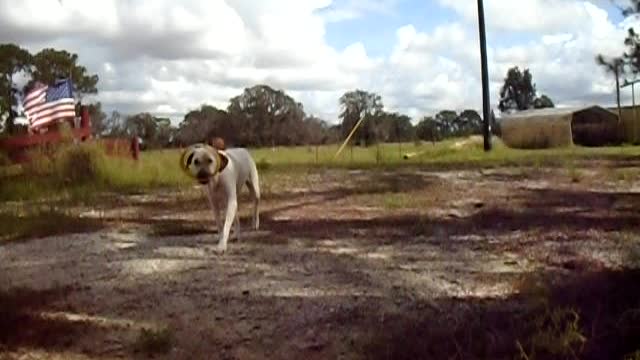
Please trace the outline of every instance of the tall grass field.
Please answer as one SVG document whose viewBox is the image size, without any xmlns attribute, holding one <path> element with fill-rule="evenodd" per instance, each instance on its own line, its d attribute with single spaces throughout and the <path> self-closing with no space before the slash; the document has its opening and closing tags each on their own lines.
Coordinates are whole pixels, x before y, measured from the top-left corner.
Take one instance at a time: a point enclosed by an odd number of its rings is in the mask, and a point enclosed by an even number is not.
<svg viewBox="0 0 640 360">
<path fill-rule="evenodd" d="M 103 227 L 102 221 L 78 217 L 70 209 L 76 206 L 92 206 L 105 201 L 113 194 L 140 194 L 165 189 L 172 191 L 188 190 L 197 184 L 179 168 L 180 149 L 143 151 L 137 161 L 130 158 L 107 156 L 102 148 L 95 143 L 75 144 L 67 143 L 52 151 L 36 150 L 31 155 L 32 161 L 22 165 L 12 165 L 5 161 L 0 164 L 0 230 L 0 242 L 18 240 L 47 234 L 68 233 Z M 484 152 L 481 138 L 473 137 L 433 143 L 378 144 L 369 147 L 347 146 L 338 154 L 339 145 L 281 147 L 250 149 L 259 169 L 264 195 L 268 194 L 274 185 L 294 182 L 314 186 L 306 175 L 311 171 L 333 168 L 356 169 L 382 169 L 391 170 L 411 167 L 425 170 L 478 169 L 503 166 L 520 167 L 561 167 L 567 170 L 574 181 L 580 182 L 581 174 L 575 164 L 582 159 L 624 159 L 640 157 L 640 146 L 587 148 L 573 147 L 539 150 L 516 150 L 504 146 L 498 139 L 494 139 L 492 152 Z M 389 207 L 401 205 L 408 199 L 388 197 L 376 200 Z M 615 173 L 619 176 L 636 178 L 638 172 Z"/>
<path fill-rule="evenodd" d="M 347 146 L 337 155 L 339 145 L 281 147 L 250 149 L 262 175 L 267 177 L 271 173 L 305 171 L 315 168 L 378 168 L 419 167 L 427 169 L 455 169 L 506 166 L 562 166 L 574 160 L 599 158 L 610 159 L 640 156 L 640 147 L 627 146 L 590 148 L 578 147 L 538 150 L 518 150 L 505 147 L 498 139 L 494 139 L 492 152 L 484 152 L 481 137 L 472 137 L 464 139 L 456 139 L 435 143 L 409 143 L 381 144 L 368 147 Z M 180 170 L 179 163 L 180 149 L 142 151 L 138 161 L 129 158 L 107 156 L 96 144 L 67 144 L 59 148 L 53 153 L 35 152 L 32 156 L 33 161 L 23 165 L 0 166 L 0 201 L 39 200 L 60 198 L 87 199 L 100 192 L 141 192 L 162 187 L 177 188 L 192 186 L 194 182 Z"/>
</svg>

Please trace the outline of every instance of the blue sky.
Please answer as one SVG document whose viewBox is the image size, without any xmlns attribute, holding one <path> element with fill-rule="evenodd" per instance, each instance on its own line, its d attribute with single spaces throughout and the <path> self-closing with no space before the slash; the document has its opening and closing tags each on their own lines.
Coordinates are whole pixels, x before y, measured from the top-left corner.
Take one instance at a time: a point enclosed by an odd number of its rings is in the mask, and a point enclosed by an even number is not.
<svg viewBox="0 0 640 360">
<path fill-rule="evenodd" d="M 338 49 L 343 48 L 356 41 L 362 41 L 371 56 L 388 56 L 395 42 L 397 29 L 408 24 L 412 24 L 420 30 L 428 32 L 438 25 L 452 21 L 459 17 L 454 12 L 430 1 L 406 0 L 399 2 L 392 10 L 384 14 L 378 12 L 366 13 L 361 17 L 335 22 L 328 22 L 327 27 L 327 40 L 329 44 Z M 335 6 L 340 6 L 341 1 L 337 1 Z"/>
<path fill-rule="evenodd" d="M 333 22 L 328 22 L 326 30 L 328 43 L 335 48 L 341 49 L 357 41 L 362 42 L 371 56 L 388 56 L 395 42 L 396 30 L 404 25 L 411 24 L 423 32 L 429 32 L 439 25 L 457 21 L 460 21 L 460 16 L 455 11 L 432 0 L 398 0 L 387 13 L 382 14 L 378 12 L 364 13 L 356 18 Z M 488 41 L 491 46 L 510 46 L 528 42 L 540 35 L 529 31 L 508 32 L 488 30 Z M 619 22 L 623 20 L 623 16 L 617 7 L 611 2 L 606 0 L 596 2 L 600 7 L 606 10 L 613 22 Z M 351 1 L 339 0 L 334 2 L 330 8 L 339 8 L 347 5 Z M 468 0 L 471 6 L 476 7 L 476 0 Z M 495 21 L 489 17 L 484 20 L 488 23 Z"/>
</svg>

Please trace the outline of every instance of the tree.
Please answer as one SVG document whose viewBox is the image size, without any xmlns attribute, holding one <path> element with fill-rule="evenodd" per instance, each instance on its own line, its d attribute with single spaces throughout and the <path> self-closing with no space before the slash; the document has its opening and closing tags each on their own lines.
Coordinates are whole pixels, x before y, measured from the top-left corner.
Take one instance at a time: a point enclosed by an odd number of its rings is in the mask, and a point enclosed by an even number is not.
<svg viewBox="0 0 640 360">
<path fill-rule="evenodd" d="M 596 62 L 600 65 L 604 67 L 607 72 L 611 74 L 615 77 L 616 91 L 616 97 L 618 113 L 619 118 L 621 118 L 620 90 L 619 78 L 623 73 L 624 61 L 622 57 L 617 57 L 606 59 L 603 55 L 599 54 L 596 57 Z"/>
<path fill-rule="evenodd" d="M 477 110 L 468 109 L 461 112 L 457 117 L 455 121 L 456 123 L 456 129 L 455 136 L 466 136 L 473 135 L 482 134 L 483 128 L 483 121 Z"/>
<path fill-rule="evenodd" d="M 241 143 L 263 146 L 268 145 L 289 145 L 300 144 L 302 140 L 305 114 L 302 104 L 296 101 L 281 90 L 276 90 L 266 85 L 258 85 L 245 89 L 242 94 L 231 99 L 228 108 L 228 112 L 234 127 L 240 130 L 238 136 Z"/>
<path fill-rule="evenodd" d="M 307 144 L 319 145 L 320 144 L 325 144 L 333 140 L 335 140 L 330 132 L 330 128 L 329 124 L 325 121 L 317 117 L 313 116 L 307 116 L 304 121 L 304 129 L 305 133 L 304 138 L 304 142 Z"/>
<path fill-rule="evenodd" d="M 13 108 L 16 99 L 15 94 L 24 93 L 25 88 L 30 88 L 37 80 L 50 86 L 59 78 L 72 78 L 74 85 L 74 92 L 79 99 L 85 94 L 97 94 L 98 75 L 89 74 L 84 66 L 78 65 L 78 55 L 62 50 L 56 50 L 51 48 L 45 49 L 34 55 L 14 44 L 0 44 L 0 120 L 6 119 L 6 130 L 11 133 L 14 128 L 14 119 L 18 115 Z M 28 81 L 26 87 L 13 83 L 13 76 L 23 71 Z"/>
<path fill-rule="evenodd" d="M 393 113 L 387 113 L 385 112 L 383 116 L 384 118 L 382 127 L 382 133 L 385 141 L 398 142 L 410 141 L 414 136 L 414 128 L 411 122 L 411 118 L 409 116 L 395 112 Z"/>
<path fill-rule="evenodd" d="M 339 101 L 341 109 L 340 117 L 342 120 L 342 134 L 344 138 L 351 132 L 356 123 L 363 119 L 359 129 L 355 132 L 353 142 L 363 142 L 366 146 L 376 141 L 376 128 L 380 125 L 383 106 L 381 96 L 374 93 L 371 93 L 358 89 L 343 94 Z"/>
<path fill-rule="evenodd" d="M 446 138 L 451 137 L 456 135 L 458 130 L 457 126 L 457 122 L 458 116 L 456 112 L 451 110 L 442 110 L 435 115 L 435 120 L 438 128 L 438 132 L 441 138 Z"/>
<path fill-rule="evenodd" d="M 114 110 L 105 120 L 105 127 L 104 136 L 115 136 L 113 137 L 122 136 L 127 136 L 126 130 L 126 126 L 125 121 L 127 121 L 123 117 L 119 112 Z"/>
<path fill-rule="evenodd" d="M 107 114 L 102 110 L 102 106 L 100 102 L 93 104 L 86 104 L 89 115 L 91 123 L 92 133 L 98 136 L 104 135 L 108 131 Z"/>
<path fill-rule="evenodd" d="M 549 107 L 553 107 L 553 103 L 547 94 L 537 98 L 537 93 L 536 86 L 533 81 L 532 75 L 528 69 L 522 71 L 516 66 L 509 69 L 503 85 L 500 91 L 500 97 L 499 108 L 501 112 L 506 112 L 512 110 L 521 111 L 533 108 Z"/>
<path fill-rule="evenodd" d="M 30 71 L 30 65 L 32 61 L 32 57 L 28 51 L 14 44 L 0 44 L 0 120 L 6 120 L 4 127 L 7 132 L 12 133 L 15 131 L 15 120 L 17 113 L 13 107 L 15 100 L 15 94 L 20 90 L 14 82 L 12 77 L 22 71 Z"/>
<path fill-rule="evenodd" d="M 204 104 L 199 109 L 190 111 L 186 114 L 182 122 L 180 123 L 176 132 L 176 143 L 186 145 L 198 142 L 205 142 L 209 139 L 215 136 L 223 138 L 228 145 L 232 144 L 237 141 L 236 133 L 230 121 L 228 113 L 213 106 Z"/>
<path fill-rule="evenodd" d="M 555 106 L 553 102 L 548 96 L 543 94 L 538 98 L 534 101 L 534 108 L 538 109 L 547 108 L 551 108 L 555 107 Z"/>
<path fill-rule="evenodd" d="M 640 0 L 627 0 L 622 3 L 626 4 L 622 7 L 622 12 L 624 16 L 629 16 L 640 13 Z"/>
<path fill-rule="evenodd" d="M 71 78 L 74 86 L 74 92 L 80 98 L 85 94 L 93 94 L 97 93 L 98 75 L 88 73 L 85 67 L 77 64 L 78 59 L 78 55 L 70 53 L 64 50 L 57 50 L 50 48 L 42 50 L 33 57 L 33 64 L 35 68 L 32 81 L 39 81 L 46 84 L 53 84 L 58 78 Z"/>
<path fill-rule="evenodd" d="M 527 68 L 522 72 L 517 66 L 509 69 L 506 77 L 504 80 L 504 84 L 500 91 L 500 97 L 499 108 L 502 113 L 508 110 L 517 110 L 519 111 L 526 110 L 532 107 L 536 97 L 536 90 L 532 80 L 532 76 L 529 70 Z"/>
<path fill-rule="evenodd" d="M 435 142 L 441 140 L 441 136 L 439 127 L 437 122 L 434 118 L 429 116 L 425 116 L 416 126 L 416 135 L 419 139 L 427 141 Z"/>
<path fill-rule="evenodd" d="M 170 119 L 166 118 L 157 118 L 148 113 L 141 113 L 127 117 L 125 124 L 126 134 L 130 136 L 137 136 L 141 138 L 145 148 L 157 148 L 167 146 L 173 134 L 174 129 L 171 126 Z"/>
</svg>

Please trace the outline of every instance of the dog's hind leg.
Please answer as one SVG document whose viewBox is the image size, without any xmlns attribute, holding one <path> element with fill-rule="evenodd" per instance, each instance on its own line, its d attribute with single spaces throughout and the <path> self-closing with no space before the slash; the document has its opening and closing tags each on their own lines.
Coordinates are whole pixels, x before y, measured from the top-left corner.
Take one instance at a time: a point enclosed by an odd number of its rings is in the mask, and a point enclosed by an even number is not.
<svg viewBox="0 0 640 360">
<path fill-rule="evenodd" d="M 260 194 L 259 181 L 257 171 L 254 166 L 253 172 L 252 170 L 251 175 L 251 179 L 247 183 L 250 193 L 254 203 L 253 214 L 253 224 L 254 230 L 259 230 L 259 212 Z"/>
</svg>

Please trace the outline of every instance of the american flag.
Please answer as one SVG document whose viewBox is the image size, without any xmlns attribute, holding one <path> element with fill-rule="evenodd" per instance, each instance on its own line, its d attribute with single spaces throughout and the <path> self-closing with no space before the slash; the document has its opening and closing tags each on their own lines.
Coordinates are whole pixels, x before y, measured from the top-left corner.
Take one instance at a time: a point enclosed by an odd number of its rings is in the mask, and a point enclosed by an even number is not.
<svg viewBox="0 0 640 360">
<path fill-rule="evenodd" d="M 29 127 L 32 131 L 43 127 L 57 120 L 68 118 L 75 118 L 75 103 L 72 91 L 72 82 L 69 79 L 59 80 L 52 86 L 48 86 L 38 82 L 25 96 L 23 102 L 23 107 L 29 123 Z"/>
</svg>

